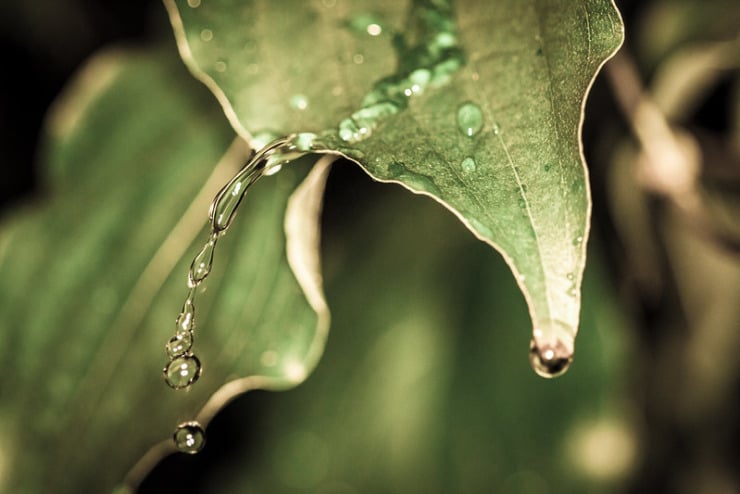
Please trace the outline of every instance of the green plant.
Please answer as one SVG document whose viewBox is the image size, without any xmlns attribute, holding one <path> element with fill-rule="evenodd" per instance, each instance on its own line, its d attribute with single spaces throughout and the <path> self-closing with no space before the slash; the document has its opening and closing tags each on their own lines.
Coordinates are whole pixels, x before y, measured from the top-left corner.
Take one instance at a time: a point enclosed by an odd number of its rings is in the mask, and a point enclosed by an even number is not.
<svg viewBox="0 0 740 494">
<path fill-rule="evenodd" d="M 526 390 L 507 382 L 507 367 L 485 361 L 492 346 L 526 363 L 527 328 L 534 328 L 530 359 L 540 375 L 558 375 L 570 365 L 578 325 L 592 205 L 580 137 L 584 100 L 597 71 L 622 43 L 622 23 L 612 1 L 508 2 L 300 2 L 273 4 L 165 0 L 183 61 L 218 100 L 185 72 L 171 45 L 97 54 L 69 88 L 49 117 L 44 153 L 51 198 L 7 218 L 0 251 L 3 326 L 0 353 L 16 379 L 4 384 L 0 426 L 9 439 L 3 461 L 7 492 L 41 491 L 51 485 L 70 491 L 135 487 L 160 458 L 176 449 L 170 436 L 176 425 L 193 420 L 205 427 L 224 405 L 250 389 L 290 389 L 312 374 L 325 347 L 331 305 L 341 328 L 357 327 L 356 339 L 344 343 L 354 352 L 327 365 L 352 370 L 365 342 L 372 351 L 354 377 L 366 394 L 355 395 L 338 374 L 329 374 L 315 406 L 296 393 L 288 410 L 305 409 L 298 417 L 283 409 L 270 424 L 275 441 L 243 473 L 251 488 L 271 492 L 268 456 L 280 456 L 284 491 L 316 488 L 328 470 L 324 442 L 292 422 L 322 417 L 349 400 L 404 404 L 366 420 L 379 436 L 390 430 L 398 447 L 383 464 L 398 492 L 473 491 L 484 487 L 486 463 L 475 456 L 521 465 L 470 436 L 506 438 L 505 425 L 523 419 L 537 436 L 516 452 L 542 470 L 567 471 L 565 464 L 544 464 L 548 450 L 533 455 L 531 443 L 555 444 L 577 414 L 601 417 L 595 424 L 618 436 L 623 426 L 606 383 L 615 382 L 620 341 L 610 339 L 624 324 L 607 284 L 597 275 L 589 282 L 592 301 L 582 321 L 598 338 L 582 343 L 596 353 L 577 376 L 554 387 L 533 380 Z M 349 239 L 325 246 L 326 273 L 337 303 L 325 302 L 318 240 L 322 194 L 330 165 L 339 155 L 341 168 L 355 162 L 377 181 L 397 183 L 440 204 L 416 201 L 389 192 L 362 219 L 371 227 L 350 229 Z M 168 391 L 153 364 L 172 362 L 161 347 L 174 333 L 171 324 L 186 295 L 196 305 L 193 349 L 206 369 L 186 391 Z M 249 161 L 275 176 L 246 175 L 230 200 L 216 201 L 214 225 L 224 210 L 229 233 L 216 236 L 204 224 L 211 199 Z M 443 404 L 473 394 L 493 381 L 499 396 L 521 404 L 501 409 L 493 400 L 450 411 Z M 206 251 L 202 283 L 186 284 L 188 265 L 206 240 L 215 248 L 213 266 Z M 479 239 L 501 253 L 526 301 L 525 309 L 503 265 L 482 247 L 465 241 L 466 233 L 445 208 Z M 334 433 L 335 457 L 350 457 L 363 442 L 345 428 Z M 425 476 L 439 464 L 442 444 L 461 478 Z M 354 480 L 372 491 L 388 491 L 388 483 L 358 471 Z M 289 135 L 272 156 L 256 162 L 249 153 Z M 424 438 L 425 421 L 445 423 L 448 437 Z M 564 407 L 563 402 L 585 391 L 598 398 L 597 404 Z M 687 182 L 660 191 L 680 205 Z M 331 264 L 358 251 L 365 253 L 351 268 Z M 223 475 L 221 490 L 238 490 L 242 479 Z M 462 336 L 469 327 L 481 336 L 488 321 L 496 321 L 482 341 Z M 484 415 L 499 425 L 470 432 L 463 424 L 485 422 Z M 90 476 L 91 463 L 105 450 L 107 466 Z M 546 414 L 526 409 L 533 403 L 557 403 Z M 525 471 L 515 489 L 541 480 Z M 465 362 L 456 362 L 450 347 L 464 348 Z M 580 479 L 564 475 L 561 485 L 574 489 Z M 356 463 L 346 460 L 334 469 L 350 473 Z M 444 382 L 465 375 L 451 392 Z M 348 307 L 363 313 L 364 320 L 351 319 Z M 461 311 L 490 304 L 467 318 Z M 34 423 L 29 429 L 15 425 L 24 417 Z M 23 301 L 33 293 L 33 310 Z M 385 230 L 396 221 L 405 228 Z"/>
</svg>

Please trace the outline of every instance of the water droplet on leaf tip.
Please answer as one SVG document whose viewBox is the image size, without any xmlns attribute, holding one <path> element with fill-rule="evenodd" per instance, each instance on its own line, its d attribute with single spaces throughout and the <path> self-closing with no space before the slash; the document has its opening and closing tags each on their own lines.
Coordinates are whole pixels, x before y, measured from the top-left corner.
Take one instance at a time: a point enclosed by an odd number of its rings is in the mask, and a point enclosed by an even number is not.
<svg viewBox="0 0 740 494">
<path fill-rule="evenodd" d="M 169 357 L 173 359 L 185 354 L 191 349 L 193 342 L 192 332 L 179 332 L 171 338 L 166 345 L 166 351 Z"/>
<path fill-rule="evenodd" d="M 189 353 L 173 359 L 164 367 L 163 372 L 165 381 L 172 389 L 182 389 L 188 387 L 198 380 L 202 371 L 202 367 L 199 359 L 191 353 Z"/>
<path fill-rule="evenodd" d="M 191 421 L 179 424 L 173 434 L 173 438 L 175 445 L 179 451 L 189 454 L 195 454 L 202 450 L 206 442 L 206 435 L 204 430 L 198 421 Z"/>
<path fill-rule="evenodd" d="M 573 359 L 573 353 L 567 349 L 565 345 L 559 342 L 555 344 L 545 344 L 538 346 L 533 338 L 530 343 L 529 359 L 532 369 L 540 376 L 546 378 L 552 378 L 557 377 L 565 373 L 569 368 Z"/>
</svg>

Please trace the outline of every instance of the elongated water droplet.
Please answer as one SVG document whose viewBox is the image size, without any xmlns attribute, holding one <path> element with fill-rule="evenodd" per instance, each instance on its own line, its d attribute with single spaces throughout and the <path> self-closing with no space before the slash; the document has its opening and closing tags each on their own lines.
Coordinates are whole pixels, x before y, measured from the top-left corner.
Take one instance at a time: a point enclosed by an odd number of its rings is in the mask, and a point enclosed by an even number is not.
<svg viewBox="0 0 740 494">
<path fill-rule="evenodd" d="M 167 384 L 174 389 L 181 389 L 189 386 L 198 380 L 202 371 L 200 360 L 194 354 L 185 354 L 170 361 L 163 370 L 164 377 Z"/>
<path fill-rule="evenodd" d="M 191 332 L 182 332 L 173 336 L 168 342 L 166 346 L 166 350 L 169 357 L 173 359 L 185 354 L 191 349 L 193 342 L 193 338 Z"/>
<path fill-rule="evenodd" d="M 214 234 L 192 261 L 189 274 L 189 278 L 190 286 L 194 287 L 201 283 L 209 274 L 213 263 L 213 256 L 217 238 Z"/>
<path fill-rule="evenodd" d="M 174 432 L 173 437 L 174 442 L 178 450 L 184 453 L 191 454 L 195 454 L 202 450 L 206 442 L 206 435 L 204 430 L 200 424 L 196 421 L 191 421 L 179 424 Z"/>
<path fill-rule="evenodd" d="M 176 333 L 189 333 L 193 331 L 195 327 L 195 306 L 192 298 L 188 297 L 184 304 L 181 312 L 176 319 Z"/>
<path fill-rule="evenodd" d="M 475 135 L 481 130 L 483 123 L 483 116 L 479 106 L 471 102 L 467 102 L 458 107 L 457 118 L 458 129 L 465 135 L 472 138 Z"/>
<path fill-rule="evenodd" d="M 258 179 L 261 174 L 261 170 L 256 167 L 256 162 L 250 161 L 219 193 L 211 206 L 210 215 L 213 231 L 218 232 L 225 231 L 232 223 L 237 209 L 250 186 Z"/>
</svg>

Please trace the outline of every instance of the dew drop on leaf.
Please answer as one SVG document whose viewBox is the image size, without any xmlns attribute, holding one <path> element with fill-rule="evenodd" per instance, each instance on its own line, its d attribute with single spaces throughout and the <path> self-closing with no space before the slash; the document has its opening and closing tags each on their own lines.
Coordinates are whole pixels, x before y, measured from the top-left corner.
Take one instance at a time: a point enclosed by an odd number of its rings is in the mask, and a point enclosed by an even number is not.
<svg viewBox="0 0 740 494">
<path fill-rule="evenodd" d="M 204 430 L 198 422 L 194 421 L 190 421 L 178 425 L 173 435 L 174 442 L 178 450 L 184 453 L 191 454 L 195 454 L 202 450 L 206 442 L 206 435 Z"/>
<path fill-rule="evenodd" d="M 174 389 L 182 389 L 187 387 L 194 383 L 200 376 L 202 369 L 200 361 L 194 354 L 185 354 L 170 361 L 163 370 L 164 377 L 167 384 Z"/>
<path fill-rule="evenodd" d="M 475 171 L 476 169 L 476 164 L 473 158 L 469 157 L 466 157 L 461 163 L 461 167 L 464 173 L 471 173 Z"/>
<path fill-rule="evenodd" d="M 483 125 L 483 116 L 479 106 L 471 102 L 467 102 L 458 107 L 457 118 L 457 122 L 460 132 L 467 137 L 472 137 L 480 131 Z"/>
</svg>

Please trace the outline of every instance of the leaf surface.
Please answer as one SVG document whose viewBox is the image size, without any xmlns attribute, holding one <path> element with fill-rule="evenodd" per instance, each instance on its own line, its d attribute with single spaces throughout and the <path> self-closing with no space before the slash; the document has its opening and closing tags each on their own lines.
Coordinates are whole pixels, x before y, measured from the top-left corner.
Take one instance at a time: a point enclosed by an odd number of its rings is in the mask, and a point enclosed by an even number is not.
<svg viewBox="0 0 740 494">
<path fill-rule="evenodd" d="M 413 191 L 430 196 L 451 210 L 477 237 L 499 250 L 509 265 L 527 301 L 534 328 L 543 341 L 563 341 L 570 349 L 578 326 L 581 283 L 590 218 L 590 192 L 580 148 L 580 129 L 584 99 L 597 70 L 622 42 L 623 27 L 611 0 L 518 1 L 404 2 L 295 1 L 282 3 L 166 0 L 182 56 L 192 72 L 215 92 L 235 130 L 249 140 L 251 134 L 269 133 L 314 132 L 320 148 L 352 158 L 377 180 L 400 183 Z"/>
<path fill-rule="evenodd" d="M 323 177 L 312 172 L 303 196 L 293 194 L 306 175 L 307 168 L 299 163 L 256 185 L 246 200 L 232 229 L 219 241 L 213 271 L 196 301 L 195 352 L 204 364 L 203 376 L 188 391 L 174 391 L 163 383 L 162 368 L 168 360 L 163 346 L 175 331 L 174 321 L 186 294 L 187 267 L 207 237 L 204 228 L 211 198 L 244 162 L 247 149 L 242 141 L 237 141 L 209 93 L 187 76 L 173 50 L 153 54 L 110 52 L 91 62 L 57 105 L 49 122 L 44 163 L 48 173 L 48 197 L 14 213 L 3 226 L 0 253 L 0 354 L 4 375 L 0 404 L 1 458 L 0 492 L 109 492 L 152 445 L 164 440 L 133 472 L 132 480 L 173 447 L 170 437 L 177 423 L 197 418 L 205 427 L 214 413 L 235 394 L 255 387 L 286 388 L 304 379 L 322 352 L 328 321 L 319 278 L 297 281 L 286 253 L 286 243 L 304 254 L 302 267 L 310 270 L 317 257 L 316 245 L 299 245 L 305 238 L 314 242 L 317 228 L 316 201 L 323 193 Z M 303 221 L 303 238 L 287 239 L 284 227 L 287 209 L 297 202 L 305 217 L 292 215 L 292 231 Z M 312 307 L 303 290 L 313 282 Z"/>
</svg>

